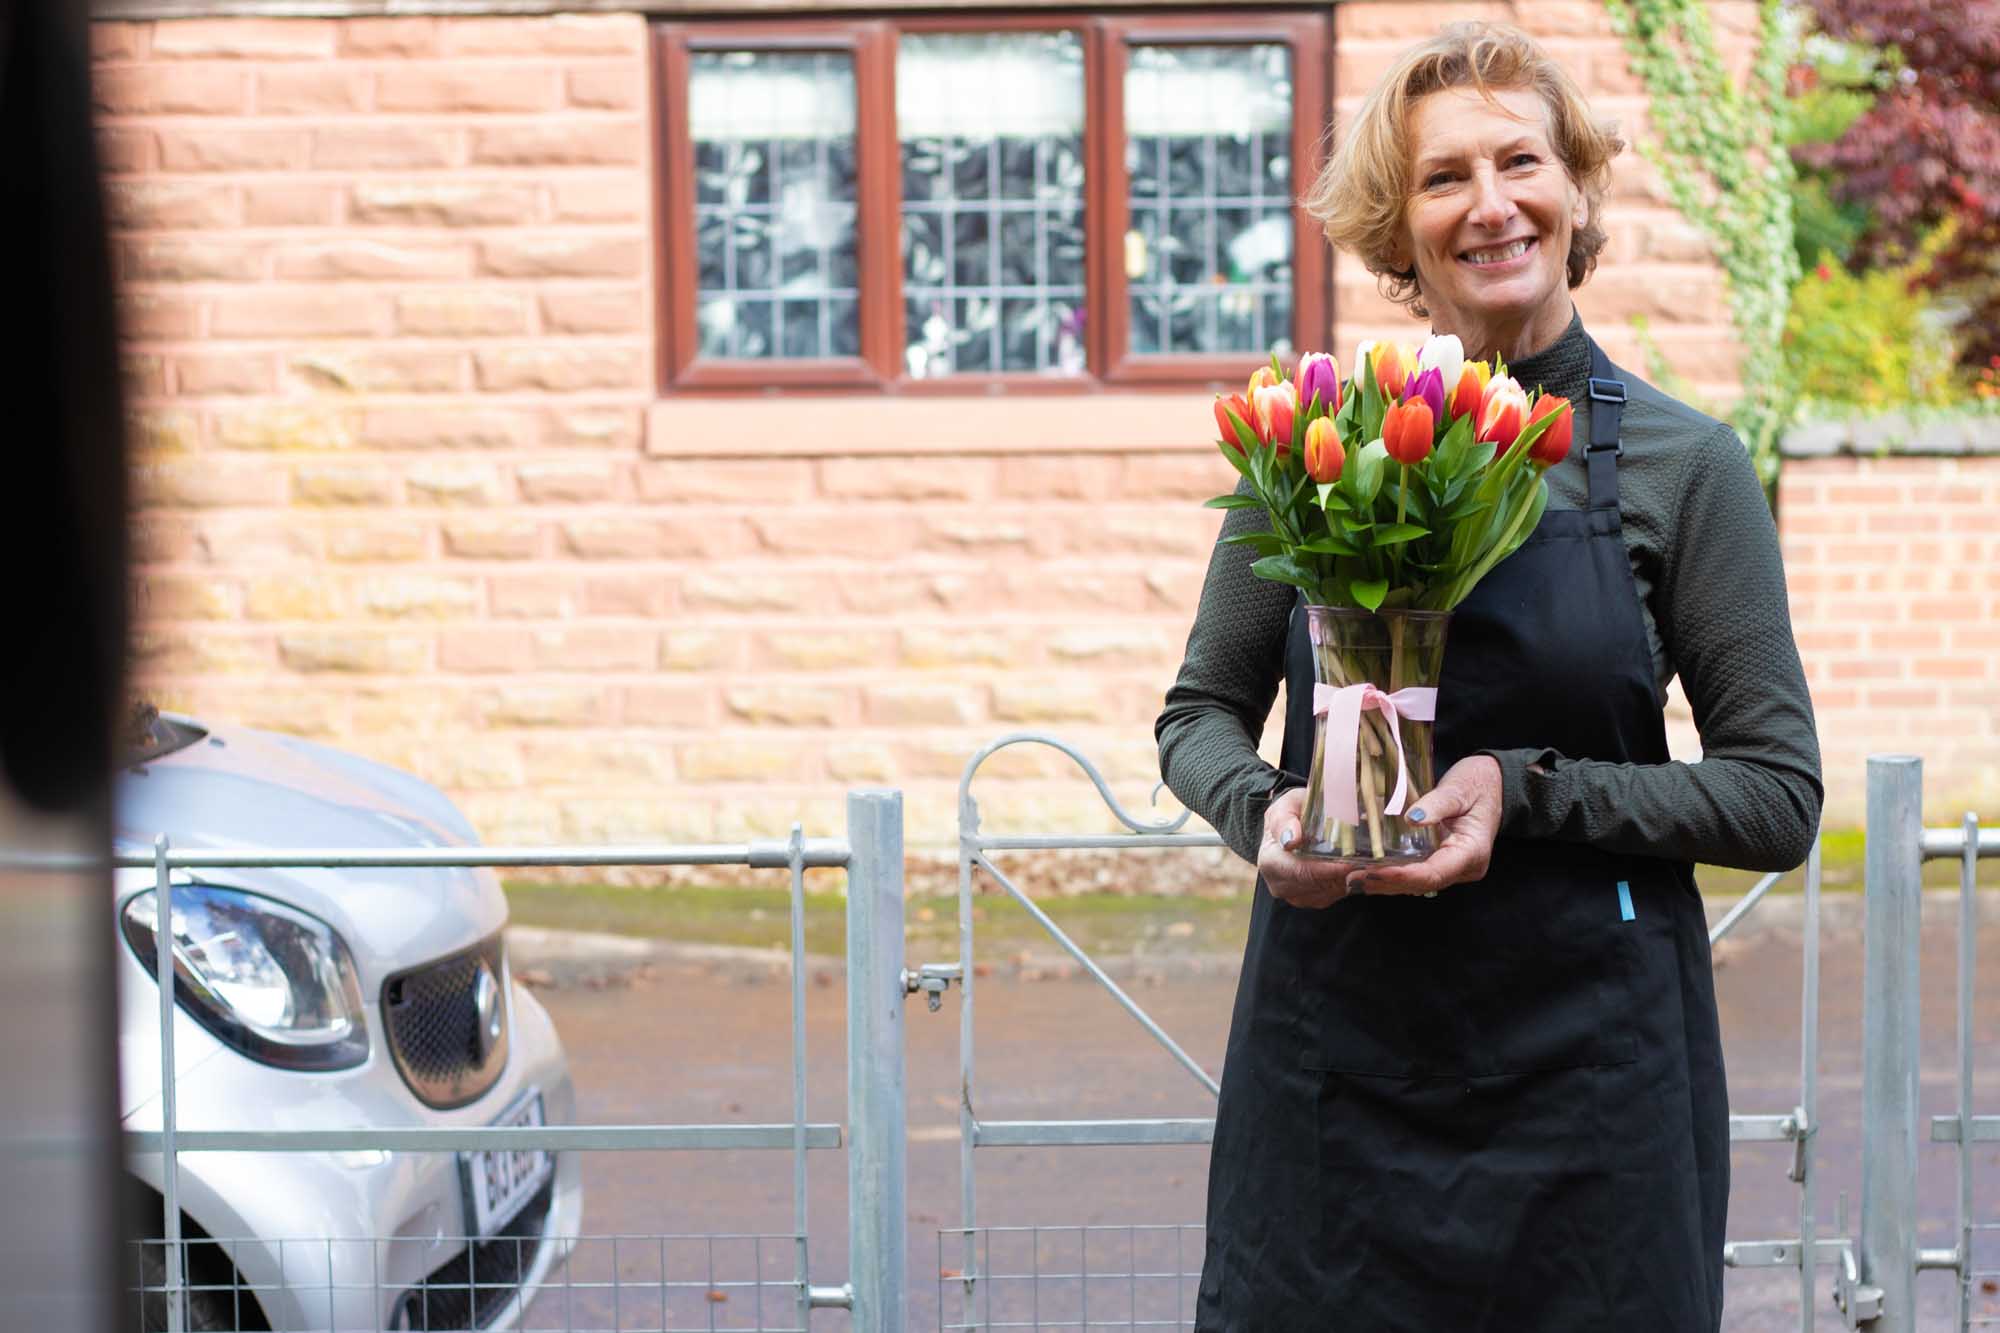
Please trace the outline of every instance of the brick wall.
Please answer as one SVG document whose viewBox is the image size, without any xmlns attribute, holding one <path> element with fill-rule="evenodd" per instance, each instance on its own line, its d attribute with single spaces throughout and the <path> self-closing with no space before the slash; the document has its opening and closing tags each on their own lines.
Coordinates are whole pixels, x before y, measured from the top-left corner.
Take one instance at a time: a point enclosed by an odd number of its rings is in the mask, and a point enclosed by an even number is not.
<svg viewBox="0 0 2000 1333">
<path fill-rule="evenodd" d="M 1869 753 L 1917 753 L 1925 759 L 1925 801 L 1928 823 L 1951 824 L 1966 809 L 1981 810 L 1989 822 L 2000 813 L 2000 524 L 2000 451 L 1963 457 L 1795 458 L 1785 463 L 1780 492 L 1780 515 L 1797 637 L 1814 697 L 1828 779 L 1828 826 L 1855 826 L 1865 817 L 1865 759 Z"/>
<path fill-rule="evenodd" d="M 711 838 L 838 830 L 842 788 L 887 782 L 907 789 L 913 843 L 950 839 L 958 770 L 977 745 L 1009 729 L 1046 728 L 1077 740 L 1106 764 L 1122 799 L 1142 809 L 1155 776 L 1150 724 L 1177 662 L 1217 520 L 1196 503 L 1230 482 L 1206 444 L 1206 394 L 1008 400 L 657 399 L 653 389 L 652 187 L 644 20 L 607 15 L 557 18 L 229 19 L 97 24 L 97 79 L 138 430 L 139 678 L 166 705 L 332 740 L 420 772 L 450 790 L 492 840 Z M 1710 391 L 1735 378 L 1718 276 L 1639 158 L 1627 156 L 1612 205 L 1613 246 L 1580 304 L 1615 356 L 1638 362 L 1624 319 L 1643 312 L 1682 372 Z M 1103 828 L 1109 820 L 1053 753 L 1014 750 L 982 771 L 988 827 Z M 1598 4 L 1520 5 L 1608 110 L 1636 127 L 1644 112 Z M 1416 23 L 1515 7 L 1352 2 L 1338 8 L 1342 102 Z M 1343 261 L 1333 345 L 1415 329 Z M 1815 685 L 1881 698 L 1841 677 L 1860 648 L 1815 647 Z M 1834 560 L 1833 543 L 1798 533 L 1795 560 Z M 1833 495 L 1810 489 L 1787 495 L 1788 524 Z"/>
</svg>

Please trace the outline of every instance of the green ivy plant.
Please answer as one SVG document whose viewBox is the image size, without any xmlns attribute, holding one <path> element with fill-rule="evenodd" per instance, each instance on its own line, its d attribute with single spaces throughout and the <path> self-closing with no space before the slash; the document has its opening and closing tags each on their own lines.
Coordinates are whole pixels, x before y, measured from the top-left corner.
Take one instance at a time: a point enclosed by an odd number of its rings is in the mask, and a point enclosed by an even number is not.
<svg viewBox="0 0 2000 1333">
<path fill-rule="evenodd" d="M 1658 142 L 1640 144 L 1640 151 L 1657 164 L 1676 208 L 1709 237 L 1727 279 L 1733 322 L 1745 353 L 1735 424 L 1766 487 L 1775 488 L 1780 441 L 1796 410 L 1797 398 L 1783 371 L 1783 341 L 1793 290 L 1801 269 L 1794 246 L 1793 206 L 1795 170 L 1789 151 L 1791 107 L 1786 94 L 1786 74 L 1798 41 L 1796 22 L 1779 0 L 1760 0 L 1756 47 L 1748 77 L 1740 86 L 1729 77 L 1704 0 L 1604 0 L 1613 25 L 1625 44 L 1633 69 L 1647 89 Z"/>
</svg>

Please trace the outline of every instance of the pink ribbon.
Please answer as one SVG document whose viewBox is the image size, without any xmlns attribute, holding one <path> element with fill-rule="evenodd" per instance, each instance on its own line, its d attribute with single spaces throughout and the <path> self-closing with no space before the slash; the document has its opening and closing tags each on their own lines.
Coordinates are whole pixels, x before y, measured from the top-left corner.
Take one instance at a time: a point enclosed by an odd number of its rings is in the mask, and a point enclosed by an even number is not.
<svg viewBox="0 0 2000 1333">
<path fill-rule="evenodd" d="M 1434 721 L 1437 690 L 1432 687 L 1408 687 L 1388 694 L 1367 683 L 1343 687 L 1315 683 L 1313 701 L 1314 714 L 1328 719 L 1322 774 L 1328 812 L 1343 823 L 1357 826 L 1361 821 L 1356 785 L 1362 711 L 1373 708 L 1385 713 L 1396 749 L 1397 767 L 1395 786 L 1383 813 L 1399 815 L 1408 792 L 1406 761 L 1400 734 L 1400 718 L 1423 722 Z"/>
</svg>

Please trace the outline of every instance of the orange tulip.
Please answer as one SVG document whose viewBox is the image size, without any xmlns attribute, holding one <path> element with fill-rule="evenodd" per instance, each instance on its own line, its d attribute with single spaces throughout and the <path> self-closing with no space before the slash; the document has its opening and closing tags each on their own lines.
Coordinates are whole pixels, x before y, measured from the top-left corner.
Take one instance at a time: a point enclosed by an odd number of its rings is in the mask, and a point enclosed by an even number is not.
<svg viewBox="0 0 2000 1333">
<path fill-rule="evenodd" d="M 1278 381 L 1258 388 L 1250 401 L 1254 417 L 1253 426 L 1261 441 L 1274 447 L 1280 460 L 1289 457 L 1298 403 L 1294 386 L 1288 381 Z"/>
<path fill-rule="evenodd" d="M 1246 394 L 1246 398 L 1254 402 L 1257 390 L 1280 382 L 1280 378 L 1267 363 L 1258 367 L 1250 376 Z"/>
<path fill-rule="evenodd" d="M 1323 416 L 1314 419 L 1306 429 L 1304 444 L 1304 465 L 1309 476 L 1317 483 L 1326 484 L 1339 479 L 1344 462 L 1344 453 L 1333 419 Z"/>
<path fill-rule="evenodd" d="M 1215 399 L 1214 411 L 1220 434 L 1221 442 L 1227 447 L 1235 449 L 1239 454 L 1244 453 L 1244 445 L 1229 414 L 1246 425 L 1251 425 L 1252 417 L 1250 409 L 1243 396 L 1234 394 L 1225 399 L 1218 394 Z"/>
<path fill-rule="evenodd" d="M 1409 350 L 1397 343 L 1377 343 L 1372 350 L 1375 377 L 1385 401 L 1394 402 L 1400 397 L 1415 367 L 1415 360 Z"/>
<path fill-rule="evenodd" d="M 1454 421 L 1468 414 L 1477 412 L 1491 376 L 1491 366 L 1485 362 L 1466 361 L 1447 401 L 1448 418 Z"/>
<path fill-rule="evenodd" d="M 1495 443 L 1498 448 L 1497 456 L 1510 448 L 1523 427 L 1528 409 L 1526 395 L 1514 378 L 1502 376 L 1494 378 L 1488 385 L 1483 396 L 1475 437 L 1478 441 Z"/>
<path fill-rule="evenodd" d="M 1389 408 L 1383 421 L 1382 438 L 1385 448 L 1392 459 L 1404 465 L 1419 463 L 1430 454 L 1433 446 L 1434 418 L 1429 404 L 1419 397 Z"/>
<path fill-rule="evenodd" d="M 1569 400 L 1558 395 L 1544 394 L 1536 402 L 1528 418 L 1529 424 L 1551 416 L 1556 417 L 1529 448 L 1529 457 L 1532 462 L 1544 468 L 1561 463 L 1568 457 L 1572 443 L 1573 413 Z"/>
</svg>

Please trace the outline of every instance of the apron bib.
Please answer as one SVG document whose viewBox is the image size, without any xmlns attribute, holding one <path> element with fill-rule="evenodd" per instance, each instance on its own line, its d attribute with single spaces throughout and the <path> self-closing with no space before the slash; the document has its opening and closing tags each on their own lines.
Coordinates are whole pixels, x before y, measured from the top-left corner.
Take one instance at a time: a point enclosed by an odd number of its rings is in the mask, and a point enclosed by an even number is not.
<svg viewBox="0 0 2000 1333">
<path fill-rule="evenodd" d="M 1704 913 L 1687 863 L 1611 854 L 1578 844 L 1501 838 L 1485 879 L 1426 897 L 1362 896 L 1316 912 L 1283 905 L 1258 884 L 1224 1069 L 1211 1166 L 1206 1250 L 1196 1328 L 1235 1333 L 1611 1333 L 1710 1333 L 1719 1328 L 1728 1165 L 1727 1101 Z M 1668 761 L 1662 709 L 1619 518 L 1616 461 L 1621 382 L 1594 343 L 1588 508 L 1547 511 L 1525 545 L 1488 575 L 1454 613 L 1438 695 L 1438 772 L 1475 750 L 1549 747 L 1569 758 L 1649 765 Z M 1294 611 L 1287 649 L 1284 769 L 1303 773 L 1311 753 L 1313 680 L 1302 605 Z"/>
</svg>

